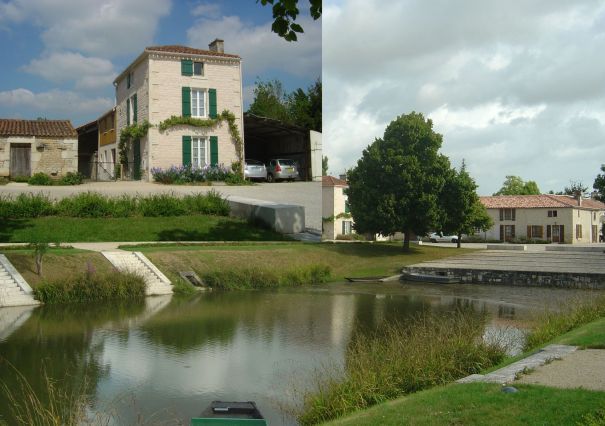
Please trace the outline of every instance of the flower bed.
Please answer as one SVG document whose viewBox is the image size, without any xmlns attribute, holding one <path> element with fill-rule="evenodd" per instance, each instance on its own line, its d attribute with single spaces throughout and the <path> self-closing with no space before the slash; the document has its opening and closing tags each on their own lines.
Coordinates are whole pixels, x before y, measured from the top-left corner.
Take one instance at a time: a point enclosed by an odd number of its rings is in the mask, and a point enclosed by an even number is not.
<svg viewBox="0 0 605 426">
<path fill-rule="evenodd" d="M 181 184 L 201 182 L 222 181 L 228 181 L 236 175 L 233 171 L 223 165 L 217 166 L 206 166 L 202 167 L 182 166 L 171 166 L 169 169 L 155 168 L 150 169 L 155 182 L 166 184 Z"/>
</svg>

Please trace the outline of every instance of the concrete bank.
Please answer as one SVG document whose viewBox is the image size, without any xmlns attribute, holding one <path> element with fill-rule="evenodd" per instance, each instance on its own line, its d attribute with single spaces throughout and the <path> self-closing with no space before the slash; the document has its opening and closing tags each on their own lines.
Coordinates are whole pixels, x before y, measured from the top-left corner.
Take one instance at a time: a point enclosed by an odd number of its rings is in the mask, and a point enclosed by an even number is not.
<svg viewBox="0 0 605 426">
<path fill-rule="evenodd" d="M 405 268 L 406 272 L 446 276 L 459 278 L 462 283 L 532 286 L 541 286 L 571 288 L 605 289 L 605 253 L 596 252 L 558 251 L 524 251 L 491 250 L 465 254 L 449 258 L 412 265 Z"/>
</svg>

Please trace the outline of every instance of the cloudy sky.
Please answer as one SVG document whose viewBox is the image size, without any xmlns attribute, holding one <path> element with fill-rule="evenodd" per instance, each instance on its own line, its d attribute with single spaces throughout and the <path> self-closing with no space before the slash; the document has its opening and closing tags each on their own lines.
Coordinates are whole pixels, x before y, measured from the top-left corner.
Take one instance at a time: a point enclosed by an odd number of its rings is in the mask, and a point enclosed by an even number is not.
<svg viewBox="0 0 605 426">
<path fill-rule="evenodd" d="M 245 104 L 250 102 L 255 81 L 259 78 L 265 81 L 274 78 L 280 79 L 288 91 L 299 87 L 308 88 L 321 74 L 321 21 L 314 21 L 309 17 L 308 6 L 304 6 L 304 16 L 297 18 L 305 30 L 298 43 L 288 43 L 270 31 L 272 16 L 270 7 L 263 7 L 252 0 L 199 1 L 185 0 L 0 0 L 0 45 L 3 57 L 0 67 L 0 118 L 29 118 L 70 119 L 75 127 L 94 119 L 113 106 L 115 93 L 111 81 L 149 45 L 180 44 L 203 49 L 215 38 L 225 39 L 225 52 L 240 55 L 243 59 Z"/>
<path fill-rule="evenodd" d="M 591 187 L 605 156 L 605 0 L 513 0 L 509 1 L 473 0 L 325 0 L 323 17 L 324 150 L 329 159 L 330 173 L 337 174 L 355 165 L 363 149 L 377 137 L 381 137 L 387 124 L 399 115 L 416 110 L 433 119 L 434 129 L 445 137 L 442 150 L 457 167 L 464 158 L 481 194 L 491 194 L 499 189 L 506 175 L 519 175 L 525 180 L 535 180 L 543 192 L 561 190 L 572 180 L 579 180 Z"/>
</svg>

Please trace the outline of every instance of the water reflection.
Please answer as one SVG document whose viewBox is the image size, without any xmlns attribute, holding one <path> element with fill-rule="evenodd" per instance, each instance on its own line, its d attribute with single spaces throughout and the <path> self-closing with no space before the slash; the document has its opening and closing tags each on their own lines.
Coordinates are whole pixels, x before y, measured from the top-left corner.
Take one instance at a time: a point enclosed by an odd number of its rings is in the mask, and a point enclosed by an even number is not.
<svg viewBox="0 0 605 426">
<path fill-rule="evenodd" d="M 447 313 L 457 309 L 467 309 L 490 314 L 490 323 L 485 336 L 524 323 L 532 309 L 542 309 L 545 300 L 554 303 L 590 293 L 574 290 L 551 290 L 480 286 L 406 285 L 386 284 L 344 285 L 276 292 L 242 292 L 201 294 L 187 298 L 153 297 L 139 303 L 83 306 L 42 307 L 9 314 L 0 309 L 0 356 L 11 363 L 25 375 L 36 390 L 45 387 L 40 373 L 42 367 L 69 392 L 86 383 L 86 391 L 94 402 L 92 409 L 110 410 L 118 414 L 117 424 L 133 423 L 140 412 L 145 419 L 187 419 L 200 413 L 210 401 L 217 399 L 255 400 L 273 424 L 293 424 L 295 420 L 280 408 L 293 402 L 292 387 L 305 387 L 311 371 L 328 362 L 342 362 L 346 348 L 355 330 L 377 328 L 385 321 L 405 323 L 408 318 L 428 310 Z M 3 380 L 15 384 L 6 363 L 1 363 L 0 372 Z M 1 414 L 7 413 L 6 400 L 0 402 Z"/>
</svg>

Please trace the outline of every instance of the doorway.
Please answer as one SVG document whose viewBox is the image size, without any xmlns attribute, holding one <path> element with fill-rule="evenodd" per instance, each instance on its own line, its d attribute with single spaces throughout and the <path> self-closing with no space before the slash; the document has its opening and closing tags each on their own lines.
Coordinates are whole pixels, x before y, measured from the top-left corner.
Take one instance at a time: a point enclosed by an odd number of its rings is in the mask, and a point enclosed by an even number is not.
<svg viewBox="0 0 605 426">
<path fill-rule="evenodd" d="M 9 174 L 11 179 L 18 177 L 31 177 L 31 144 L 10 144 L 10 161 Z"/>
</svg>

